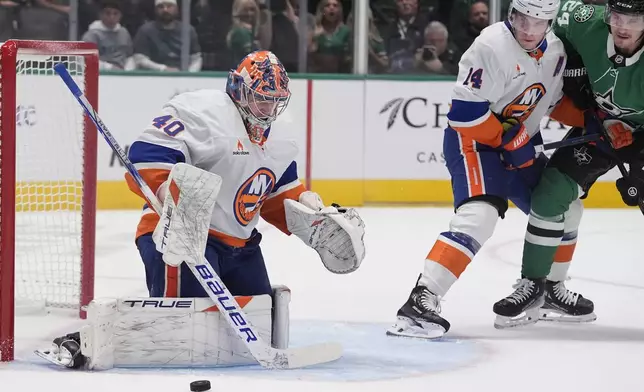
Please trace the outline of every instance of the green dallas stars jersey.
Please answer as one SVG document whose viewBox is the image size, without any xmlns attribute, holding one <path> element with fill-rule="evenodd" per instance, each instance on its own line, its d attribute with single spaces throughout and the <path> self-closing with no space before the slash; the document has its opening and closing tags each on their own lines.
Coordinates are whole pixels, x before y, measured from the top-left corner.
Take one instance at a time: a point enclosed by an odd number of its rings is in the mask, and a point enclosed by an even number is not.
<svg viewBox="0 0 644 392">
<path fill-rule="evenodd" d="M 625 58 L 615 52 L 613 40 L 609 33 L 609 26 L 604 23 L 604 6 L 585 5 L 582 1 L 568 0 L 563 2 L 554 26 L 554 32 L 564 43 L 567 49 L 571 49 L 579 53 L 585 66 L 597 104 L 603 110 L 611 115 L 628 122 L 635 127 L 644 123 L 644 60 L 640 60 L 643 50 L 639 51 L 629 58 Z"/>
</svg>

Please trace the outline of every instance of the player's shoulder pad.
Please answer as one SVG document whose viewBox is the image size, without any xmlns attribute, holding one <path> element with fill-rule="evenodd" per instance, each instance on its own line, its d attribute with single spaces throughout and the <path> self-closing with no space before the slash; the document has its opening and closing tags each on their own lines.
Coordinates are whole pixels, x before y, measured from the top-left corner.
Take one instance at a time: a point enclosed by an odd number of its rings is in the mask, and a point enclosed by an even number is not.
<svg viewBox="0 0 644 392">
<path fill-rule="evenodd" d="M 504 22 L 497 22 L 483 29 L 477 37 L 473 43 L 473 46 L 485 46 L 490 48 L 495 49 L 499 46 L 499 41 L 504 41 L 508 36 L 513 38 L 511 33 L 506 26 Z"/>
<path fill-rule="evenodd" d="M 201 129 L 208 130 L 212 133 L 217 133 L 233 126 L 233 119 L 239 117 L 238 110 L 230 98 L 224 91 L 212 89 L 203 89 L 199 90 L 186 92 L 175 95 L 165 106 L 172 108 L 176 112 L 176 116 L 181 120 L 192 125 L 192 129 L 197 130 Z"/>
<path fill-rule="evenodd" d="M 587 30 L 588 26 L 599 24 L 603 25 L 605 7 L 596 5 L 584 4 L 578 0 L 568 0 L 563 3 L 556 19 L 554 29 L 557 34 L 563 34 L 567 32 L 569 36 L 571 32 L 581 29 Z"/>
<path fill-rule="evenodd" d="M 548 45 L 546 51 L 551 53 L 558 54 L 566 54 L 565 46 L 562 40 L 551 30 L 546 36 L 547 44 Z"/>
<path fill-rule="evenodd" d="M 498 66 L 500 72 L 506 62 L 508 64 L 513 63 L 507 61 L 510 48 L 516 47 L 516 41 L 510 30 L 505 26 L 504 22 L 498 22 L 483 29 L 477 38 L 476 38 L 468 51 L 470 56 L 474 56 L 484 60 L 491 65 Z"/>
</svg>

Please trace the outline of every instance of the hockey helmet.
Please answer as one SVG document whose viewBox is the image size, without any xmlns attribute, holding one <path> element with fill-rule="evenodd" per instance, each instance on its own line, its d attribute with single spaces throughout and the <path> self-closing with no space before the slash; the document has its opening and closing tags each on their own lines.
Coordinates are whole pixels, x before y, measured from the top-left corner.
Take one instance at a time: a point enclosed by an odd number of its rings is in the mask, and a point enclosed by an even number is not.
<svg viewBox="0 0 644 392">
<path fill-rule="evenodd" d="M 560 6 L 560 0 L 512 0 L 508 13 L 508 21 L 515 32 L 519 32 L 531 36 L 542 36 L 540 41 L 534 48 L 523 48 L 529 52 L 540 46 L 545 36 L 551 28 Z"/>
<path fill-rule="evenodd" d="M 611 27 L 622 28 L 635 31 L 644 31 L 644 0 L 609 0 L 606 5 L 605 9 L 604 18 L 605 23 L 611 26 Z"/>
<path fill-rule="evenodd" d="M 244 57 L 236 68 L 230 71 L 227 79 L 226 92 L 235 103 L 245 120 L 252 124 L 267 127 L 286 109 L 291 95 L 289 88 L 289 78 L 283 65 L 271 51 L 255 51 Z"/>
<path fill-rule="evenodd" d="M 560 8 L 560 0 L 512 0 L 509 9 L 509 15 L 512 15 L 513 11 L 517 11 L 527 16 L 539 19 L 550 20 L 554 20 Z"/>
</svg>

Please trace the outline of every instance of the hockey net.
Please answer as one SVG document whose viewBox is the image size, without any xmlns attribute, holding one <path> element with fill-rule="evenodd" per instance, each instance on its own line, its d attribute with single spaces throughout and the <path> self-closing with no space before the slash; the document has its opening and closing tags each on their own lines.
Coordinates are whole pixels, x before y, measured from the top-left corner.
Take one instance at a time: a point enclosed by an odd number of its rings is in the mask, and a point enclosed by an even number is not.
<svg viewBox="0 0 644 392">
<path fill-rule="evenodd" d="M 94 107 L 97 103 L 98 75 L 98 52 L 93 44 L 76 42 L 28 41 L 7 41 L 0 49 L 0 303 L 0 361 L 13 360 L 15 316 L 28 311 L 50 308 L 78 309 L 83 318 L 82 307 L 93 299 L 96 171 L 96 131 L 70 92 L 53 70 L 55 64 L 61 62 L 65 64 Z"/>
</svg>

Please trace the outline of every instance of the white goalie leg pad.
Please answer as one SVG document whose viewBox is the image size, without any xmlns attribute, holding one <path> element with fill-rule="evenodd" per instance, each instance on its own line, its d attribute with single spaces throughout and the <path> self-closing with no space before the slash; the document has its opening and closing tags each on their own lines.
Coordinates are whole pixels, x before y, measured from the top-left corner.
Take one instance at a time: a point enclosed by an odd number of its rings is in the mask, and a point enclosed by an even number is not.
<svg viewBox="0 0 644 392">
<path fill-rule="evenodd" d="M 222 178 L 216 174 L 208 172 L 184 163 L 179 163 L 173 166 L 168 179 L 159 190 L 159 196 L 163 196 L 163 212 L 153 234 L 153 239 L 159 252 L 163 253 L 164 262 L 170 265 L 177 266 L 184 261 L 197 260 L 202 257 L 206 246 L 212 213 L 222 182 Z"/>
<path fill-rule="evenodd" d="M 337 274 L 345 274 L 355 271 L 360 265 L 365 256 L 364 235 L 364 223 L 355 209 L 349 208 L 341 212 L 334 207 L 326 207 L 320 210 L 316 211 L 301 203 L 287 198 L 284 202 L 288 230 L 317 252 L 320 256 L 323 264 L 330 271 Z"/>
<path fill-rule="evenodd" d="M 209 298 L 128 298 L 94 300 L 88 307 L 88 317 L 90 324 L 81 330 L 81 348 L 83 355 L 89 358 L 88 368 L 96 370 L 109 369 L 115 367 L 181 367 L 228 366 L 252 364 L 257 363 L 245 344 L 221 317 L 220 313 Z M 261 338 L 267 341 L 271 340 L 272 318 L 272 299 L 270 295 L 247 297 L 235 297 L 248 315 L 249 320 L 257 329 Z"/>
</svg>

